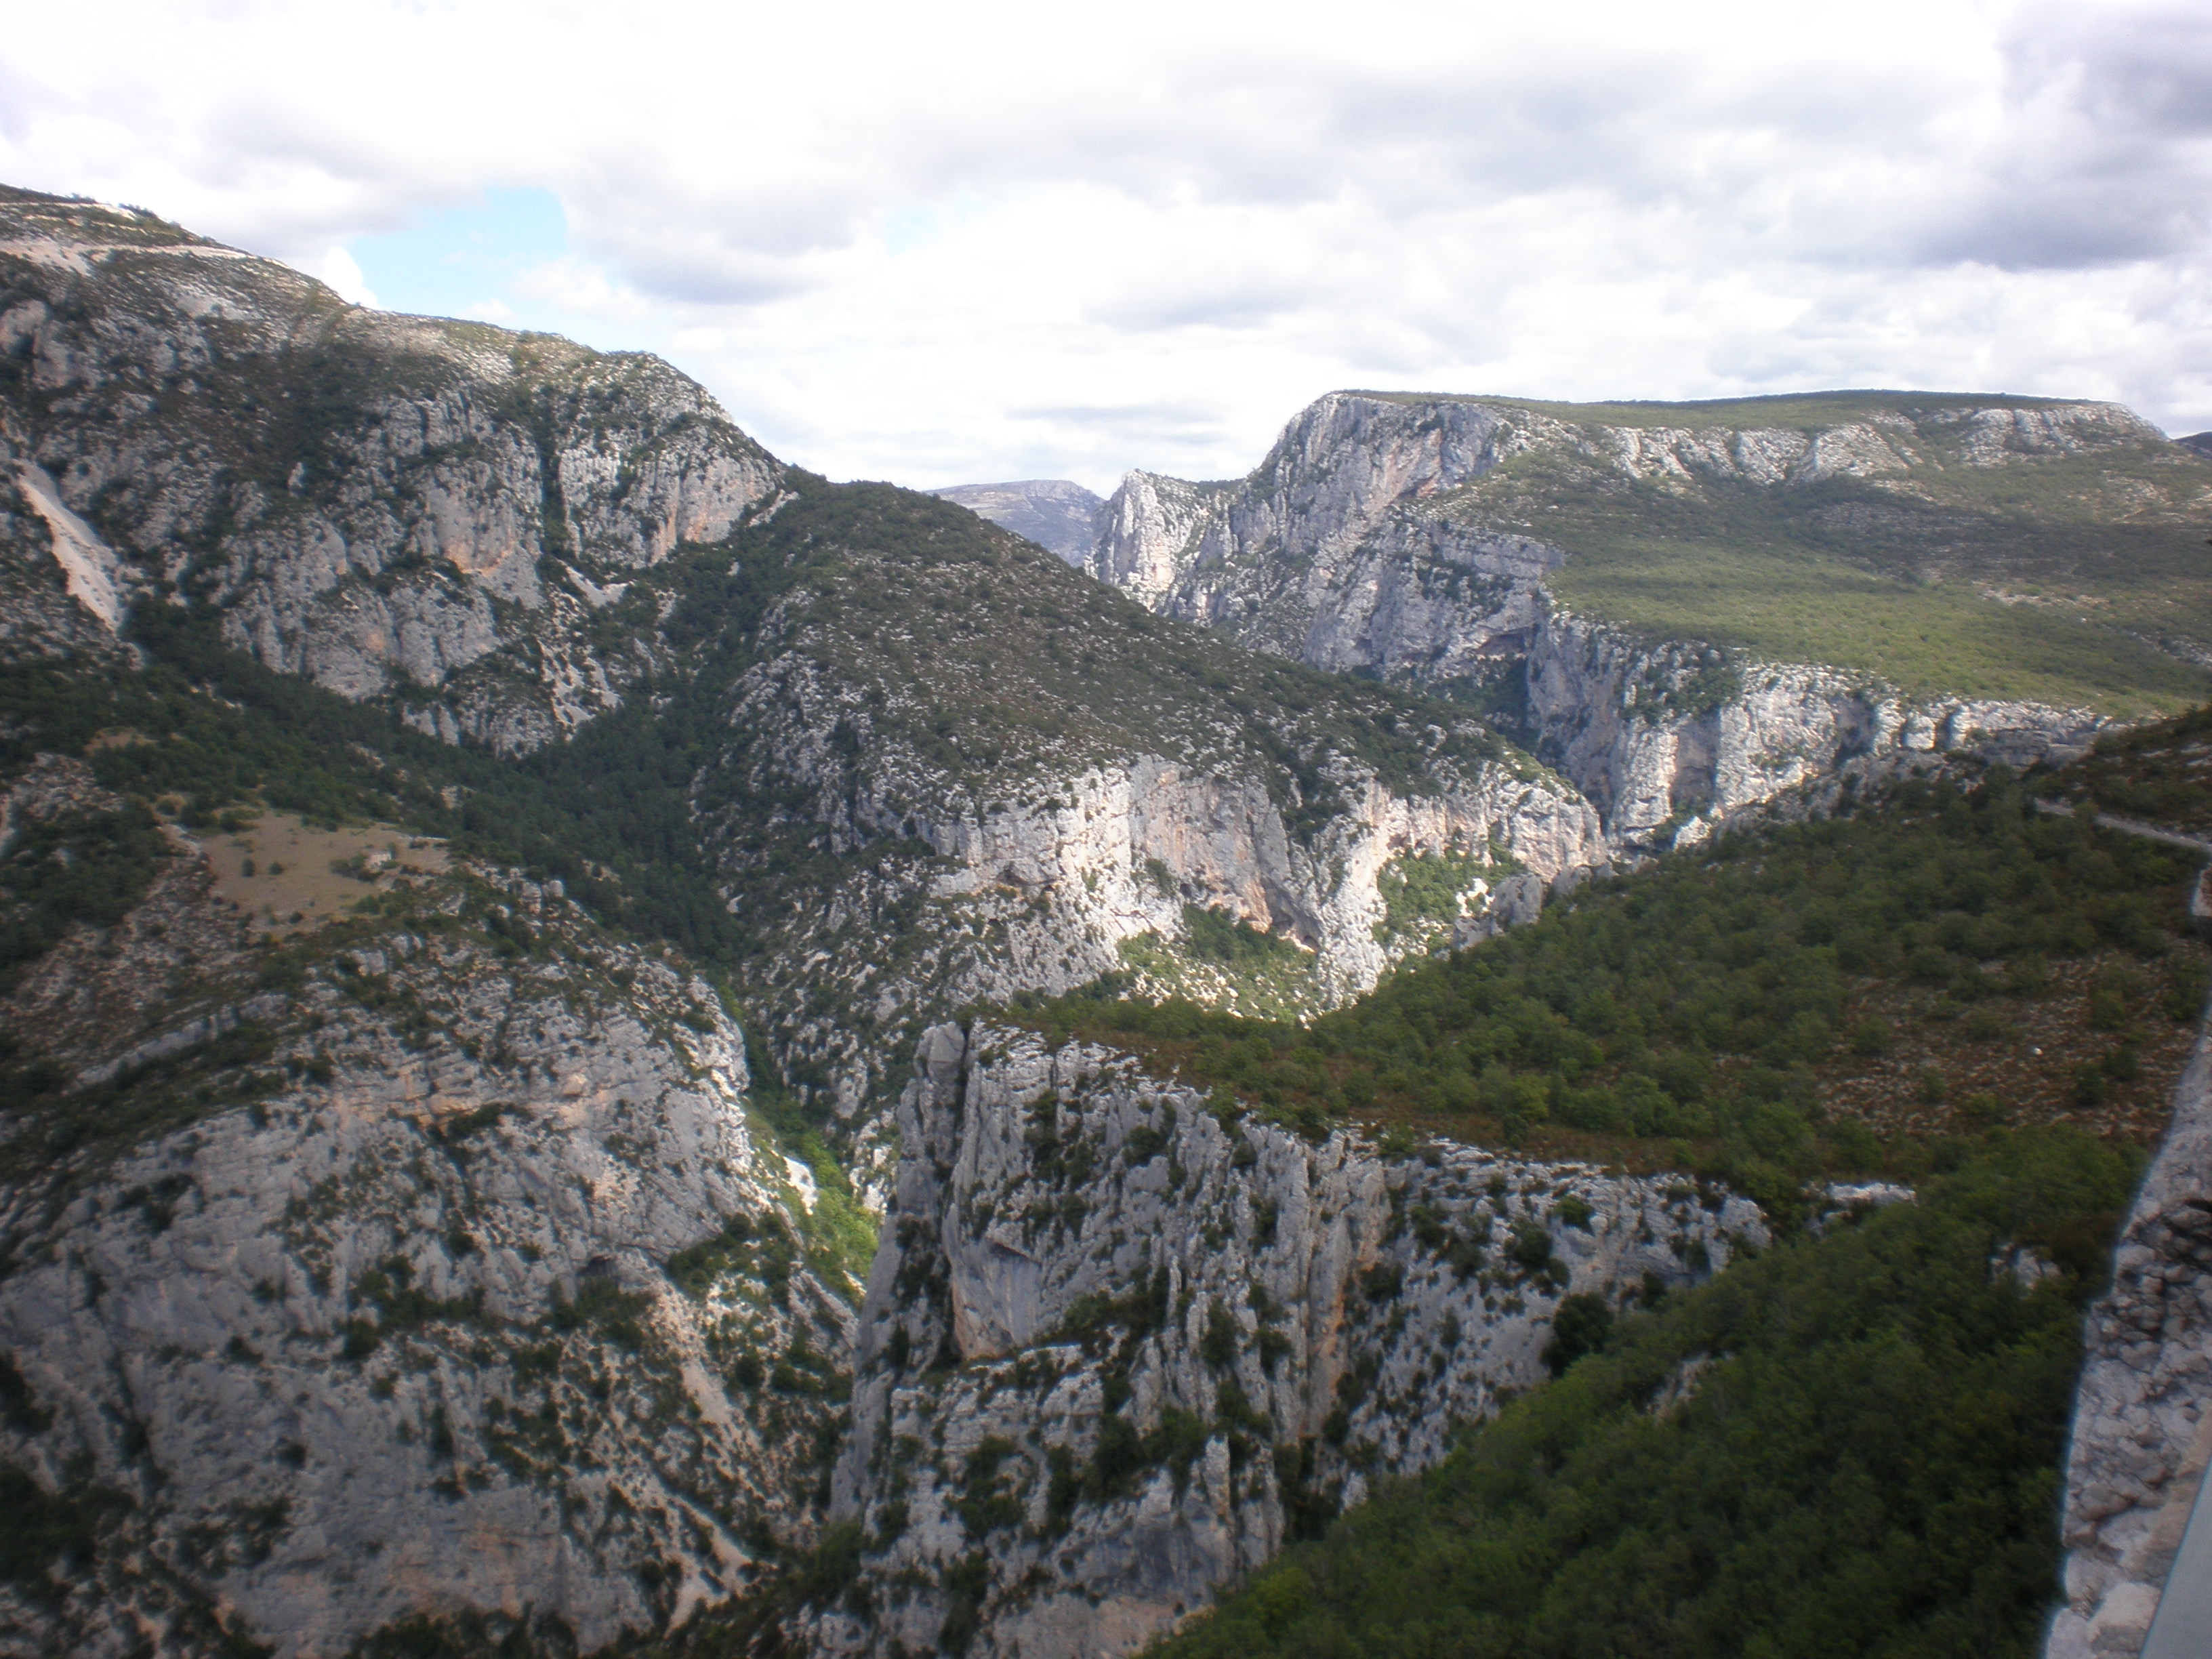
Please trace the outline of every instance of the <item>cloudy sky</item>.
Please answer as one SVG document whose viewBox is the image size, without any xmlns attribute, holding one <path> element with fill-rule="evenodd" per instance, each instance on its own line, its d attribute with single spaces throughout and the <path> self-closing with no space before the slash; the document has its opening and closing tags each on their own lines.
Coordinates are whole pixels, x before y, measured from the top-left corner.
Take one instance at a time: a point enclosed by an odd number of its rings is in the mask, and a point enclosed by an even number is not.
<svg viewBox="0 0 2212 1659">
<path fill-rule="evenodd" d="M 77 0 L 16 12 L 0 46 L 0 180 L 135 204 L 316 273 L 363 302 L 556 329 L 599 346 L 659 350 L 713 388 L 738 421 L 784 457 L 831 474 L 923 484 L 1058 475 L 1104 489 L 1129 465 L 1211 477 L 1246 471 L 1296 408 L 1334 386 L 1499 392 L 1562 398 L 1711 397 L 1844 386 L 1996 390 L 2120 398 L 2176 434 L 2212 427 L 2212 7 L 2186 3 L 1530 3 L 983 5 L 516 4 L 498 1 Z"/>
</svg>

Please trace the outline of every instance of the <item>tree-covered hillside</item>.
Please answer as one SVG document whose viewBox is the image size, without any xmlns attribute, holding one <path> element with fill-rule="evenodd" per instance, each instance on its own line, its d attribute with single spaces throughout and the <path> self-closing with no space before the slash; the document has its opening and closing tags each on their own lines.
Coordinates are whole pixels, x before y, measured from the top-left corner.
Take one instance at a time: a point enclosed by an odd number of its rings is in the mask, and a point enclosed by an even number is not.
<svg viewBox="0 0 2212 1659">
<path fill-rule="evenodd" d="M 1389 1486 L 1313 1541 L 1297 1545 L 1186 1632 L 1153 1650 L 1160 1659 L 1587 1659 L 1592 1655 L 1656 1659 L 2026 1659 L 2056 1588 L 2057 1473 L 2078 1359 L 2080 1304 L 2102 1281 L 2106 1243 L 2132 1184 L 2138 1160 L 2073 1129 L 1993 1133 L 1929 1182 L 1919 1198 L 1819 1238 L 1799 1238 L 1608 1331 L 1601 1309 L 1560 1334 L 1589 1352 L 1553 1383 L 1470 1433 L 1444 1465 L 1423 1478 Z"/>
<path fill-rule="evenodd" d="M 2140 1142 L 2157 1134 L 2207 988 L 2206 951 L 2188 932 L 2185 895 L 2201 860 L 2191 852 L 2037 810 L 2039 795 L 2072 786 L 2075 772 L 2022 779 L 1994 767 L 1975 786 L 1911 781 L 1826 820 L 1743 830 L 1553 902 L 1539 921 L 1447 958 L 1406 967 L 1359 1003 L 1301 1027 L 1237 1020 L 1185 1006 L 1113 1000 L 1111 985 L 1048 1006 L 1035 1016 L 1139 1049 L 1316 1129 L 1337 1117 L 1547 1151 L 1699 1168 L 1788 1211 L 1804 1177 L 1825 1170 L 1911 1169 L 1926 1139 L 2008 1123 L 2079 1121 Z"/>
</svg>

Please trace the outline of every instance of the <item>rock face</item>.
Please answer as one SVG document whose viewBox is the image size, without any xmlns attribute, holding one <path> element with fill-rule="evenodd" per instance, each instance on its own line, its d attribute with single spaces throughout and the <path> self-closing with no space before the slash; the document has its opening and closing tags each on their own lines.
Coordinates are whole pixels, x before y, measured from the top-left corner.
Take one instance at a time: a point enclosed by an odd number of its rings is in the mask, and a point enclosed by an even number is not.
<svg viewBox="0 0 2212 1659">
<path fill-rule="evenodd" d="M 1985 699 L 1907 699 L 1875 678 L 1825 668 L 1740 661 L 1701 645 L 1652 646 L 1614 628 L 1552 608 L 1535 629 L 1527 664 L 1528 708 L 1547 752 L 1603 813 L 1613 843 L 1641 851 L 1694 843 L 1729 815 L 1861 763 L 1870 767 L 1964 750 L 2018 767 L 2078 758 L 2112 723 L 2092 711 Z"/>
<path fill-rule="evenodd" d="M 977 997 L 1066 989 L 1105 973 L 1267 1012 L 1302 1012 L 1341 1001 L 1434 937 L 1389 934 L 1376 875 L 1390 860 L 1449 852 L 1549 878 L 1607 858 L 1596 819 L 1571 788 L 1466 719 L 1347 684 L 1271 679 L 1194 630 L 1164 628 L 970 516 L 882 486 L 833 487 L 784 467 L 733 428 L 701 389 L 653 358 L 598 355 L 548 337 L 357 310 L 307 278 L 132 211 L 13 191 L 0 201 L 0 651 L 20 659 L 127 662 L 118 629 L 160 624 L 201 648 L 219 641 L 444 738 L 532 751 L 617 710 L 644 673 L 666 726 L 706 729 L 671 793 L 761 950 L 744 974 L 773 1054 L 811 1068 L 849 1115 L 888 1107 L 915 1024 Z M 1074 485 L 1044 482 L 952 491 L 1034 532 L 1089 521 L 1097 500 Z M 1194 916 L 1249 926 L 1282 945 L 1260 977 L 1192 950 Z M 876 927 L 897 935 L 889 951 L 854 945 Z"/>
<path fill-rule="evenodd" d="M 1883 533 L 1931 538 L 1991 533 L 1981 521 L 1925 505 L 1926 478 L 2015 465 L 2179 452 L 2127 410 L 2095 404 L 1974 408 L 1969 399 L 1934 399 L 1941 407 L 1765 427 L 1718 422 L 1685 404 L 1680 427 L 1626 405 L 1619 410 L 1340 392 L 1322 398 L 1292 421 L 1261 465 L 1243 481 L 1200 484 L 1132 472 L 1105 505 L 1086 570 L 1158 611 L 1214 628 L 1256 649 L 1476 698 L 1593 799 L 1617 848 L 1665 846 L 1677 830 L 1765 800 L 1854 757 L 1968 748 L 2014 761 L 2070 757 L 2103 724 L 2090 712 L 2015 701 L 1904 696 L 1875 673 L 1771 659 L 1698 638 L 1693 628 L 1658 641 L 1563 605 L 1557 591 L 1568 560 L 1559 504 L 1534 496 L 1563 490 L 1607 534 L 1642 511 L 1679 518 L 1711 508 L 1718 538 L 1743 534 L 1723 514 L 1762 492 L 1790 501 L 1811 534 L 1878 544 Z M 2127 483 L 2168 518 L 2166 496 L 2130 475 Z"/>
<path fill-rule="evenodd" d="M 1542 1377 L 1552 1315 L 1568 1293 L 1620 1304 L 1704 1274 L 1767 1234 L 1755 1206 L 1679 1181 L 1627 1179 L 1449 1146 L 1386 1159 L 1340 1133 L 1319 1147 L 1142 1073 L 1128 1058 L 1077 1043 L 1049 1051 L 1026 1032 L 981 1024 L 928 1032 L 903 1101 L 897 1191 L 861 1317 L 854 1427 L 836 1473 L 835 1515 L 866 1523 L 870 1541 L 848 1605 L 872 1607 L 872 1622 L 825 1607 L 809 1621 L 816 1651 L 889 1654 L 972 1641 L 971 1652 L 1043 1659 L 1128 1653 L 1172 1626 L 1384 1474 L 1419 1470 L 1442 1458 L 1452 1427 Z"/>
<path fill-rule="evenodd" d="M 1016 483 L 953 486 L 932 491 L 1052 551 L 1073 565 L 1081 566 L 1097 539 L 1096 518 L 1104 501 L 1091 490 L 1067 480 L 1032 480 Z"/>
<path fill-rule="evenodd" d="M 951 506 L 872 486 L 842 498 L 808 492 L 728 544 L 746 588 L 728 607 L 733 626 L 697 681 L 708 759 L 690 798 L 738 915 L 761 930 L 747 981 L 780 1052 L 815 1073 L 850 1120 L 889 1111 L 919 1027 L 971 1000 L 1070 989 L 1110 972 L 1141 987 L 1281 1018 L 1317 1012 L 1368 988 L 1393 961 L 1438 946 L 1453 921 L 1482 912 L 1496 878 L 1520 870 L 1547 880 L 1607 860 L 1599 819 L 1571 787 L 1462 711 L 1248 653 L 1203 631 L 1150 617 L 1050 556 Z M 1449 855 L 1463 871 L 1458 911 L 1431 929 L 1394 927 L 1383 889 L 1396 861 Z"/>
<path fill-rule="evenodd" d="M 2067 1468 L 2063 1528 L 2066 1603 L 2055 1616 L 2045 1650 L 2046 1659 L 2101 1659 L 2139 1651 L 2178 1551 L 2212 1451 L 2212 1036 L 2205 1036 L 2177 1090 L 2174 1117 L 2127 1218 L 2114 1259 L 2114 1284 L 2091 1310 Z"/>
<path fill-rule="evenodd" d="M 317 282 L 130 210 L 0 189 L 0 471 L 13 491 L 0 533 L 43 539 L 83 606 L 109 629 L 141 597 L 181 590 L 223 605 L 226 641 L 353 699 L 388 699 L 423 727 L 514 751 L 540 745 L 619 702 L 623 687 L 654 660 L 627 584 L 686 541 L 715 541 L 775 495 L 783 468 L 732 424 L 702 389 L 654 357 L 597 354 L 550 337 L 351 308 Z"/>
<path fill-rule="evenodd" d="M 1102 512 L 1098 542 L 1085 568 L 1157 611 L 1226 630 L 1243 643 L 1334 669 L 1370 668 L 1388 677 L 1444 680 L 1469 675 L 1492 658 L 1515 655 L 1535 619 L 1541 576 L 1565 556 L 1528 536 L 1466 531 L 1419 510 L 1432 499 L 1489 471 L 1534 441 L 1502 410 L 1473 402 L 1425 403 L 1335 392 L 1297 416 L 1255 473 L 1237 483 L 1192 484 L 1147 473 L 1130 473 Z"/>
<path fill-rule="evenodd" d="M 749 1119 L 744 1040 L 707 984 L 663 960 L 605 939 L 556 892 L 497 871 L 459 872 L 391 894 L 379 915 L 311 933 L 258 977 L 196 849 L 185 843 L 142 905 L 104 937 L 77 935 L 14 990 L 10 1024 L 71 995 L 75 1086 L 13 1107 L 0 1156 L 0 1388 L 5 1461 L 36 1482 L 9 1502 L 98 1534 L 96 1553 L 0 1589 L 11 1652 L 216 1651 L 225 1630 L 286 1656 L 334 1654 L 395 1621 L 466 1613 L 589 1650 L 744 1591 L 764 1549 L 811 1539 L 818 1437 L 835 1429 L 856 1290 L 813 1243 L 814 1182 Z M 106 984 L 159 983 L 182 963 L 204 990 L 179 1002 L 79 995 L 74 983 L 96 962 Z M 46 775 L 10 799 L 18 815 L 94 804 L 79 780 Z"/>
</svg>

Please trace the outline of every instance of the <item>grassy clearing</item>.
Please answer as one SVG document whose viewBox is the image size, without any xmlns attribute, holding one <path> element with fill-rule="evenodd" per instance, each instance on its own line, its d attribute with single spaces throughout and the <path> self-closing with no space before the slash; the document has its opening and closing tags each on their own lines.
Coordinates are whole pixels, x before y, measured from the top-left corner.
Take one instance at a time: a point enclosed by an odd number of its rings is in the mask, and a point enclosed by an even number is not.
<svg viewBox="0 0 2212 1659">
<path fill-rule="evenodd" d="M 206 838 L 217 892 L 270 932 L 286 934 L 337 918 L 372 891 L 389 891 L 401 879 L 444 872 L 449 863 L 444 847 L 387 825 L 327 829 L 307 824 L 294 814 L 269 814 L 230 834 Z"/>
<path fill-rule="evenodd" d="M 1910 693 L 2035 701 L 2064 707 L 2084 706 L 2128 719 L 2166 710 L 2203 696 L 2205 675 L 2079 613 L 1994 603 L 1966 586 L 1932 585 L 1880 574 L 1818 550 L 1654 540 L 1597 532 L 1577 538 L 1577 556 L 1554 578 L 1553 589 L 1565 604 L 1651 637 L 1702 639 L 1776 661 L 1827 663 L 1873 672 Z"/>
</svg>

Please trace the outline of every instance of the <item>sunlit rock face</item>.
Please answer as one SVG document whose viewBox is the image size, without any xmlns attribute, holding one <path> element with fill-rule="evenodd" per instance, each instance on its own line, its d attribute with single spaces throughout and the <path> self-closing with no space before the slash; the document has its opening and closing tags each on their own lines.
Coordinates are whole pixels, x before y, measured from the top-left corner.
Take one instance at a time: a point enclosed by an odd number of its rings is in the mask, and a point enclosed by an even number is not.
<svg viewBox="0 0 2212 1659">
<path fill-rule="evenodd" d="M 1563 464 L 1577 487 L 1598 496 L 1643 489 L 1686 495 L 1705 485 L 1800 492 L 1841 480 L 1905 489 L 1936 453 L 1971 470 L 2166 445 L 2128 410 L 2094 403 L 1894 414 L 1814 429 L 1623 425 L 1478 399 L 1335 392 L 1296 416 L 1258 470 L 1238 482 L 1198 483 L 1132 471 L 1103 507 L 1086 570 L 1157 611 L 1215 628 L 1257 649 L 1462 696 L 1473 693 L 1599 805 L 1615 848 L 1640 852 L 1705 836 L 1715 822 L 1863 758 L 1876 765 L 1964 750 L 2018 764 L 2077 756 L 2107 722 L 2088 710 L 1967 696 L 1908 696 L 1874 675 L 1814 664 L 1765 661 L 1691 637 L 1664 640 L 1563 608 L 1553 590 L 1569 555 L 1547 539 L 1541 514 L 1514 524 L 1470 509 L 1466 489 L 1528 456 Z"/>
<path fill-rule="evenodd" d="M 1144 1073 L 1130 1058 L 1079 1043 L 1051 1049 L 1024 1031 L 981 1024 L 930 1030 L 901 1109 L 902 1153 L 894 1200 L 862 1315 L 853 1426 L 836 1475 L 835 1514 L 866 1522 L 872 1542 L 860 1568 L 873 1620 L 818 1609 L 805 1627 L 817 1652 L 890 1654 L 969 1638 L 978 1654 L 1118 1656 L 1168 1630 L 1382 1474 L 1420 1470 L 1443 1457 L 1453 1429 L 1543 1377 L 1553 1315 L 1566 1294 L 1594 1294 L 1617 1306 L 1703 1276 L 1768 1234 L 1748 1201 L 1674 1179 L 1628 1179 L 1454 1146 L 1387 1157 L 1342 1133 L 1316 1146 Z"/>
</svg>

